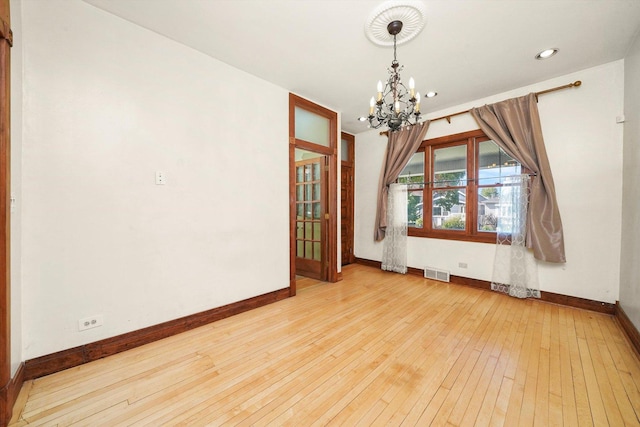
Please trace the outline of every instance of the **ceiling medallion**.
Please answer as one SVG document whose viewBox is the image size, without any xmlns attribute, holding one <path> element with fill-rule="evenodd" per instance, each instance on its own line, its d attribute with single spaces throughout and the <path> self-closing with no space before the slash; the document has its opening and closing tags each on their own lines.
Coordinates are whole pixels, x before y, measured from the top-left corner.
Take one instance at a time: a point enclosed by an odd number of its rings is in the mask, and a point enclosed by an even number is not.
<svg viewBox="0 0 640 427">
<path fill-rule="evenodd" d="M 395 1 L 391 0 L 382 4 L 372 11 L 365 23 L 365 32 L 370 41 L 377 45 L 384 46 L 392 46 L 396 44 L 400 45 L 409 41 L 416 37 L 424 27 L 426 22 L 426 9 L 423 1 Z M 394 21 L 398 21 L 402 22 L 402 32 L 397 34 L 397 37 L 389 32 L 387 26 Z"/>
</svg>

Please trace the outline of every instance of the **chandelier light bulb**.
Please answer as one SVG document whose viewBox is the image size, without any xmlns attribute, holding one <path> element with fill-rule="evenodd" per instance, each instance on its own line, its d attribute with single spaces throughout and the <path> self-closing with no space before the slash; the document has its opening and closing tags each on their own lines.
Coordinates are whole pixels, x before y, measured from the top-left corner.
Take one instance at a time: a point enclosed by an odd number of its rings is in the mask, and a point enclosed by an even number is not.
<svg viewBox="0 0 640 427">
<path fill-rule="evenodd" d="M 420 109 L 420 93 L 418 92 L 415 97 L 416 100 L 415 105 L 415 113 L 419 113 Z"/>
<path fill-rule="evenodd" d="M 380 101 L 381 101 L 382 97 L 382 88 L 383 90 L 382 82 L 380 81 L 378 81 L 377 86 L 377 100 Z"/>
<path fill-rule="evenodd" d="M 374 97 L 371 97 L 370 102 L 370 106 L 369 115 L 373 115 L 375 103 L 376 103 Z"/>
<path fill-rule="evenodd" d="M 412 76 L 409 80 L 410 96 L 412 98 L 416 97 L 415 96 L 415 82 Z"/>
</svg>

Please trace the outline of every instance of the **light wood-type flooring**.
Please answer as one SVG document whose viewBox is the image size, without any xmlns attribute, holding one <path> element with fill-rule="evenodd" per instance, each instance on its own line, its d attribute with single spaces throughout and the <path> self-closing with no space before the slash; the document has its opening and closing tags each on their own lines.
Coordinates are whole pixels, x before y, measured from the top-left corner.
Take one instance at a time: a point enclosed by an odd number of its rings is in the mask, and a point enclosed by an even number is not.
<svg viewBox="0 0 640 427">
<path fill-rule="evenodd" d="M 228 318 L 194 330 L 85 365 L 24 383 L 11 425 L 156 426 L 244 425 L 269 426 L 356 425 L 424 426 L 465 425 L 611 426 L 640 425 L 640 362 L 613 316 L 531 300 L 519 300 L 488 291 L 380 271 L 370 267 L 355 265 L 344 267 L 344 281 L 305 288 L 295 297 Z"/>
</svg>

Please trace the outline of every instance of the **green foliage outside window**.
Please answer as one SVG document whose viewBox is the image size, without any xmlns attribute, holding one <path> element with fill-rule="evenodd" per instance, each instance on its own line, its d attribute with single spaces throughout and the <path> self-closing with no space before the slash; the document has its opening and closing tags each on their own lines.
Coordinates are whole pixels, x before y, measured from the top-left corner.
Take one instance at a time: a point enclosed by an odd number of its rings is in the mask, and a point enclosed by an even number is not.
<svg viewBox="0 0 640 427">
<path fill-rule="evenodd" d="M 482 196 L 488 199 L 494 198 L 498 197 L 498 189 L 494 187 L 488 187 L 486 188 L 482 188 L 481 193 Z"/>
<path fill-rule="evenodd" d="M 465 228 L 465 222 L 463 218 L 459 216 L 451 216 L 444 221 L 442 225 L 443 228 L 447 229 L 464 230 Z"/>
</svg>

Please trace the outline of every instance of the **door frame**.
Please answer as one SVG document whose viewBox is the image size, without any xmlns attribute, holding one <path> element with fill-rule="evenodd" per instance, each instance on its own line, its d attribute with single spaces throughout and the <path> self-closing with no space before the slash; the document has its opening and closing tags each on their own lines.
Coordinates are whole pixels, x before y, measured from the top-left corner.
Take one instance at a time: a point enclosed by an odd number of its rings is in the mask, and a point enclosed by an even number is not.
<svg viewBox="0 0 640 427">
<path fill-rule="evenodd" d="M 10 74 L 10 50 L 12 43 L 12 35 L 10 27 L 10 0 L 0 0 L 0 24 L 3 30 L 3 36 L 0 41 L 7 50 L 7 55 L 0 65 L 0 112 L 0 127 L 2 131 L 0 137 L 0 276 L 0 425 L 10 420 L 13 403 L 13 396 L 10 396 L 11 374 L 11 295 L 10 256 L 11 251 L 10 220 L 11 165 L 10 146 L 11 135 L 10 130 L 10 111 L 11 107 L 10 94 L 11 81 Z"/>
<path fill-rule="evenodd" d="M 347 230 L 348 236 L 349 237 L 352 250 L 354 245 L 354 224 L 355 196 L 354 198 L 355 190 L 355 136 L 341 131 L 341 139 L 346 140 L 347 142 L 347 161 L 341 160 L 341 167 L 348 167 L 350 170 L 351 187 L 352 191 L 348 202 L 350 205 L 350 217 L 349 226 Z M 353 249 L 349 256 L 349 263 L 355 263 L 355 255 Z M 342 262 L 342 255 L 341 257 L 341 264 Z"/>
<path fill-rule="evenodd" d="M 327 237 L 326 248 L 327 258 L 326 262 L 327 270 L 327 282 L 338 282 L 337 237 L 338 218 L 337 203 L 337 175 L 338 171 L 337 156 L 337 144 L 338 136 L 337 113 L 294 94 L 290 92 L 289 97 L 289 185 L 290 229 L 290 296 L 296 295 L 295 238 L 296 227 L 295 204 L 296 197 L 295 190 L 295 149 L 298 148 L 326 155 L 328 159 L 327 198 L 327 206 L 326 211 L 329 216 L 327 223 Z M 295 138 L 295 107 L 303 109 L 329 119 L 329 147 L 324 146 L 300 139 Z"/>
</svg>

